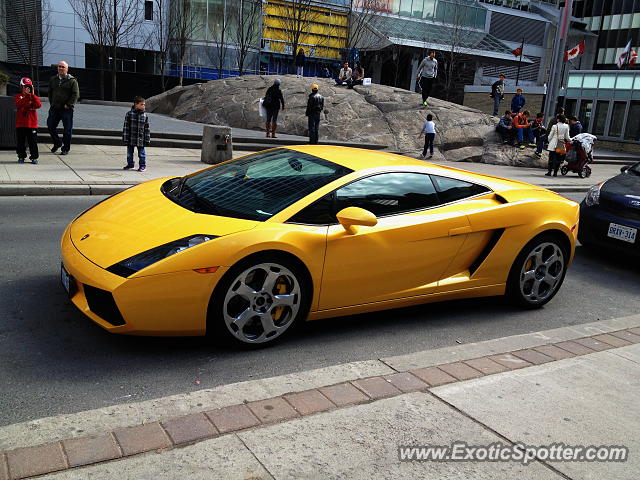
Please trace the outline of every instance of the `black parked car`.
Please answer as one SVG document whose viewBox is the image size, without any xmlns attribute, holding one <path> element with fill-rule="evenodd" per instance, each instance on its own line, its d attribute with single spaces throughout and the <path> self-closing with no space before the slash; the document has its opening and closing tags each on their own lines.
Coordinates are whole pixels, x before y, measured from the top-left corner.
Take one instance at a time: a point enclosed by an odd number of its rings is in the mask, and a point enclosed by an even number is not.
<svg viewBox="0 0 640 480">
<path fill-rule="evenodd" d="M 600 246 L 630 253 L 640 256 L 640 236 L 638 232 L 640 228 L 640 162 L 633 165 L 623 167 L 620 174 L 591 188 L 580 206 L 580 220 L 578 238 L 581 243 L 586 246 Z"/>
</svg>

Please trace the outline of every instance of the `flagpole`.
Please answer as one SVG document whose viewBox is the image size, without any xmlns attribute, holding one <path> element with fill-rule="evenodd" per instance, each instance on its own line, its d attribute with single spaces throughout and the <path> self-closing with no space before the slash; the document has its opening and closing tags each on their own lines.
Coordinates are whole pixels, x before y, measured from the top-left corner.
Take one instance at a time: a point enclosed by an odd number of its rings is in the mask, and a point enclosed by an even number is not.
<svg viewBox="0 0 640 480">
<path fill-rule="evenodd" d="M 516 86 L 518 86 L 519 82 L 519 78 L 521 65 L 523 53 L 523 50 L 525 38 L 524 36 L 522 42 L 520 49 L 520 55 L 518 64 L 516 82 Z"/>
</svg>

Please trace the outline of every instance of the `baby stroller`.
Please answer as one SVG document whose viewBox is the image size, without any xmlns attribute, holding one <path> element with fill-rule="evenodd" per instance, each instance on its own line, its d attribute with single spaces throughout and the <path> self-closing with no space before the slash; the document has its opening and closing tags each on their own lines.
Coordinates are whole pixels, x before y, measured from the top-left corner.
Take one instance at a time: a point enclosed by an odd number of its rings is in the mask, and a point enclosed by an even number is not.
<svg viewBox="0 0 640 480">
<path fill-rule="evenodd" d="M 590 176 L 592 172 L 588 164 L 593 161 L 592 150 L 593 152 L 593 144 L 597 137 L 587 133 L 577 134 L 572 140 L 571 148 L 567 153 L 565 161 L 567 162 L 561 167 L 561 174 L 565 175 L 569 172 L 577 173 L 580 178 L 585 178 Z"/>
</svg>

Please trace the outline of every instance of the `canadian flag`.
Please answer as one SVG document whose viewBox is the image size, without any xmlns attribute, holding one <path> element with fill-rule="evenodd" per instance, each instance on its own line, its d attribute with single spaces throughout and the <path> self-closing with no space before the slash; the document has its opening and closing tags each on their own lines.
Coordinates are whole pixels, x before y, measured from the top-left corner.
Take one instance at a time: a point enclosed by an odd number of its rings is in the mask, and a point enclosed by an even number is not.
<svg viewBox="0 0 640 480">
<path fill-rule="evenodd" d="M 584 53 L 585 49 L 585 42 L 584 40 L 577 45 L 577 46 L 570 50 L 565 52 L 564 56 L 564 60 L 566 61 L 571 60 Z"/>
<path fill-rule="evenodd" d="M 511 51 L 512 54 L 517 57 L 521 56 L 522 54 L 523 49 L 522 46 L 519 47 Z"/>
</svg>

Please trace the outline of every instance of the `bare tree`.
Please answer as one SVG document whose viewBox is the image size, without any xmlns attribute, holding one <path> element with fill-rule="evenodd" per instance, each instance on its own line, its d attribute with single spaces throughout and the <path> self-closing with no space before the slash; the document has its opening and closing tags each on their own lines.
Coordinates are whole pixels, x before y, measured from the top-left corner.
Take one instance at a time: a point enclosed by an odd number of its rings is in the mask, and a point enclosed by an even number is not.
<svg viewBox="0 0 640 480">
<path fill-rule="evenodd" d="M 349 31 L 347 39 L 347 47 L 350 52 L 355 48 L 365 49 L 370 48 L 379 43 L 379 39 L 376 35 L 372 35 L 372 32 L 381 21 L 381 17 L 380 12 L 385 11 L 385 6 L 389 3 L 385 0 L 351 0 L 349 15 Z"/>
<path fill-rule="evenodd" d="M 468 11 L 469 6 L 460 0 L 453 0 L 450 4 L 450 16 L 446 20 L 449 33 L 446 39 L 447 49 L 443 51 L 443 69 L 441 69 L 444 79 L 445 99 L 449 100 L 453 94 L 452 90 L 455 83 L 462 78 L 460 68 L 459 68 L 471 52 L 470 45 L 473 43 L 474 37 L 479 34 L 470 29 L 466 20 L 469 16 Z"/>
<path fill-rule="evenodd" d="M 154 0 L 154 18 L 155 24 L 149 33 L 145 43 L 152 48 L 158 50 L 155 58 L 161 77 L 161 86 L 163 93 L 166 89 L 165 70 L 170 50 L 175 33 L 176 23 L 174 17 L 176 13 L 176 8 L 166 0 Z"/>
<path fill-rule="evenodd" d="M 117 74 L 117 49 L 118 45 L 127 45 L 132 33 L 139 28 L 138 21 L 140 16 L 139 3 L 137 0 L 109 0 L 112 2 L 110 11 L 109 34 L 110 44 L 112 52 L 112 66 L 111 70 L 112 84 L 112 99 L 114 102 L 117 98 L 117 90 L 116 86 Z"/>
<path fill-rule="evenodd" d="M 175 13 L 172 17 L 174 24 L 171 32 L 175 35 L 170 39 L 175 46 L 180 65 L 179 78 L 179 85 L 183 86 L 184 70 L 184 65 L 189 46 L 189 42 L 193 37 L 194 33 L 198 30 L 199 24 L 193 11 L 190 0 L 174 0 L 170 2 Z"/>
<path fill-rule="evenodd" d="M 218 78 L 223 79 L 224 64 L 228 50 L 228 32 L 230 21 L 229 17 L 232 16 L 228 9 L 236 9 L 233 7 L 227 7 L 226 2 L 222 4 L 218 4 L 218 8 L 211 10 L 211 5 L 210 7 L 207 25 L 213 48 L 207 48 L 207 55 L 212 62 L 215 62 L 218 70 Z"/>
<path fill-rule="evenodd" d="M 15 28 L 10 34 L 4 29 L 0 29 L 0 42 L 5 44 L 9 55 L 17 57 L 21 63 L 30 66 L 30 77 L 36 81 L 36 88 L 39 94 L 39 67 L 42 61 L 42 46 L 47 43 L 50 35 L 51 27 L 49 19 L 49 0 L 40 0 L 40 2 L 29 2 L 22 0 L 7 0 L 1 3 L 0 17 L 4 20 L 10 19 Z"/>
<path fill-rule="evenodd" d="M 104 100 L 104 78 L 105 62 L 107 55 L 107 48 L 109 44 L 110 29 L 109 26 L 109 0 L 69 0 L 70 4 L 81 24 L 88 33 L 97 50 L 100 68 L 99 83 L 99 90 L 100 98 Z"/>
<path fill-rule="evenodd" d="M 321 20 L 322 13 L 319 9 L 315 8 L 313 0 L 290 0 L 284 4 L 278 5 L 279 10 L 276 23 L 282 31 L 285 40 L 291 48 L 292 64 L 294 63 L 300 42 L 301 37 L 309 32 L 312 24 Z"/>
<path fill-rule="evenodd" d="M 231 39 L 236 45 L 236 58 L 239 71 L 239 75 L 243 75 L 245 62 L 251 47 L 256 47 L 260 39 L 261 28 L 260 21 L 262 10 L 262 0 L 241 0 L 230 9 Z"/>
</svg>

